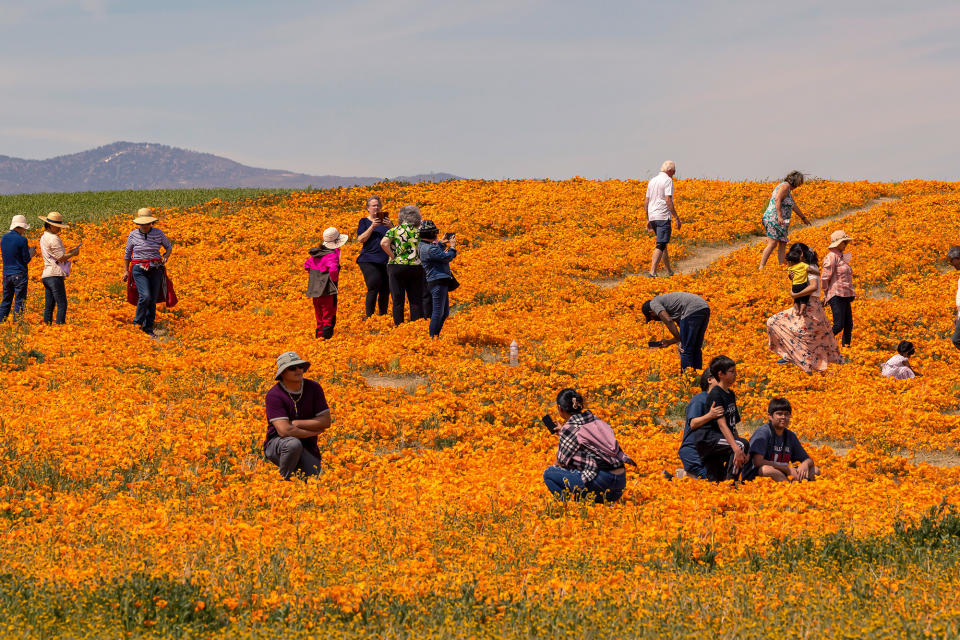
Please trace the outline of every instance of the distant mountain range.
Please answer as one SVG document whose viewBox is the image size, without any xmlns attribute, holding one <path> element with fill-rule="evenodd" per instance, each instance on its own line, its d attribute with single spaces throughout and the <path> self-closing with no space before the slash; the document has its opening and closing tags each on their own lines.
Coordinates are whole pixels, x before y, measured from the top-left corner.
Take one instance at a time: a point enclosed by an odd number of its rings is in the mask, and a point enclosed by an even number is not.
<svg viewBox="0 0 960 640">
<path fill-rule="evenodd" d="M 41 160 L 28 160 L 0 155 L 0 194 L 24 193 L 229 187 L 284 188 L 331 188 L 341 186 L 368 185 L 385 180 L 378 177 L 315 176 L 287 171 L 263 169 L 246 166 L 223 157 L 152 143 L 117 142 L 88 151 Z M 436 182 L 459 178 L 446 172 L 394 177 L 393 181 L 422 182 Z"/>
</svg>

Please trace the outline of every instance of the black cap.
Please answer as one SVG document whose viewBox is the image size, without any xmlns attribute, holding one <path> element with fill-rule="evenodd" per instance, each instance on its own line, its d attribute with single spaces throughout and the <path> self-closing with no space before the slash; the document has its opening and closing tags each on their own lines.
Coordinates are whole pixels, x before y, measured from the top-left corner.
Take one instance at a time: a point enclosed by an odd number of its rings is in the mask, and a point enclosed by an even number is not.
<svg viewBox="0 0 960 640">
<path fill-rule="evenodd" d="M 421 223 L 419 228 L 419 232 L 436 233 L 440 232 L 438 228 L 433 221 L 428 219 L 424 219 Z"/>
</svg>

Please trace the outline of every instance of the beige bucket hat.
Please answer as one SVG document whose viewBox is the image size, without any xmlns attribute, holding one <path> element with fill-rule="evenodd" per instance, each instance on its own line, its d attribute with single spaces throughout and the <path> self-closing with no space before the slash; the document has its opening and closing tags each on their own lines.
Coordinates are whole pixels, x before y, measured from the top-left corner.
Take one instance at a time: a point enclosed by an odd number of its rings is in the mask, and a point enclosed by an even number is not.
<svg viewBox="0 0 960 640">
<path fill-rule="evenodd" d="M 838 247 L 841 244 L 845 242 L 852 242 L 854 239 L 846 234 L 846 232 L 842 230 L 837 230 L 832 233 L 830 237 L 831 242 L 828 247 L 830 249 Z"/>
<path fill-rule="evenodd" d="M 29 229 L 32 227 L 27 223 L 27 218 L 23 215 L 14 215 L 9 228 L 11 231 L 17 228 Z"/>
<path fill-rule="evenodd" d="M 140 225 L 141 224 L 150 224 L 158 221 L 158 218 L 154 217 L 152 208 L 143 207 L 137 211 L 137 217 L 133 219 L 134 224 Z"/>
<path fill-rule="evenodd" d="M 283 352 L 278 356 L 276 361 L 277 367 L 277 371 L 275 376 L 275 380 L 280 380 L 283 372 L 292 366 L 299 365 L 303 365 L 305 371 L 311 367 L 310 362 L 303 360 L 295 351 Z"/>
<path fill-rule="evenodd" d="M 42 216 L 39 217 L 40 220 L 53 226 L 61 228 L 68 228 L 69 224 L 65 222 L 62 215 L 58 212 L 54 211 L 49 213 L 46 217 Z"/>
<path fill-rule="evenodd" d="M 330 227 L 323 231 L 323 246 L 330 249 L 334 249 L 342 247 L 348 240 L 348 235 L 340 233 L 336 227 Z"/>
</svg>

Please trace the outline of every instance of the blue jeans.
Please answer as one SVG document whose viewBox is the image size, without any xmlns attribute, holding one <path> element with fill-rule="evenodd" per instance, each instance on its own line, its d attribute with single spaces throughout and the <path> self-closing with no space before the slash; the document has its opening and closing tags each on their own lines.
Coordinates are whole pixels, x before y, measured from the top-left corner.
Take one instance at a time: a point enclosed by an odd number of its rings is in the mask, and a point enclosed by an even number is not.
<svg viewBox="0 0 960 640">
<path fill-rule="evenodd" d="M 595 503 L 614 502 L 622 496 L 626 483 L 626 474 L 619 475 L 600 470 L 592 481 L 584 483 L 581 471 L 566 469 L 555 465 L 549 467 L 544 471 L 543 479 L 549 491 L 557 498 L 565 501 L 570 498 L 576 501 L 584 499 L 593 499 Z"/>
<path fill-rule="evenodd" d="M 133 278 L 138 292 L 138 300 L 134 323 L 140 326 L 143 331 L 149 334 L 153 334 L 156 312 L 156 304 L 161 292 L 165 273 L 163 269 L 156 267 L 145 269 L 139 265 L 134 265 L 132 269 Z"/>
<path fill-rule="evenodd" d="M 13 308 L 13 315 L 15 320 L 22 316 L 26 298 L 28 278 L 27 273 L 17 274 L 3 276 L 3 285 L 2 302 L 0 302 L 0 322 L 4 322 L 9 314 L 12 302 Z"/>
<path fill-rule="evenodd" d="M 40 279 L 45 289 L 45 301 L 43 315 L 43 322 L 50 325 L 53 321 L 53 313 L 55 307 L 57 311 L 56 318 L 56 324 L 64 324 L 66 318 L 67 302 L 64 276 L 50 276 Z"/>
<path fill-rule="evenodd" d="M 682 444 L 678 451 L 678 456 L 682 463 L 684 470 L 690 475 L 702 479 L 707 478 L 707 472 L 702 462 L 699 454 L 696 448 L 692 443 Z"/>
<path fill-rule="evenodd" d="M 432 305 L 429 327 L 429 334 L 431 338 L 439 335 L 442 329 L 444 323 L 449 314 L 449 293 L 448 295 L 449 282 L 446 278 L 438 280 L 430 281 L 428 284 L 430 288 Z"/>
<path fill-rule="evenodd" d="M 678 328 L 680 335 L 680 345 L 683 350 L 680 357 L 680 363 L 681 371 L 688 367 L 699 370 L 703 368 L 703 344 L 710 317 L 710 309 L 706 308 L 695 312 L 681 319 L 678 323 Z"/>
</svg>

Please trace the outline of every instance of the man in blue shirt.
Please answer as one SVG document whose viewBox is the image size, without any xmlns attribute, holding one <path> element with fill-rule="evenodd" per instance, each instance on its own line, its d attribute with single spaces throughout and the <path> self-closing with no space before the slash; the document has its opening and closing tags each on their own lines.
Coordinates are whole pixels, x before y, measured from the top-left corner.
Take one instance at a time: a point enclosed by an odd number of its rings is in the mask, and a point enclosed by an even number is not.
<svg viewBox="0 0 960 640">
<path fill-rule="evenodd" d="M 21 316 L 25 305 L 28 277 L 27 266 L 36 249 L 30 246 L 23 231 L 31 228 L 24 215 L 17 215 L 12 218 L 9 232 L 3 235 L 0 241 L 0 256 L 2 256 L 2 302 L 0 302 L 0 322 L 4 322 L 9 314 L 13 303 L 13 315 L 15 319 Z"/>
</svg>

